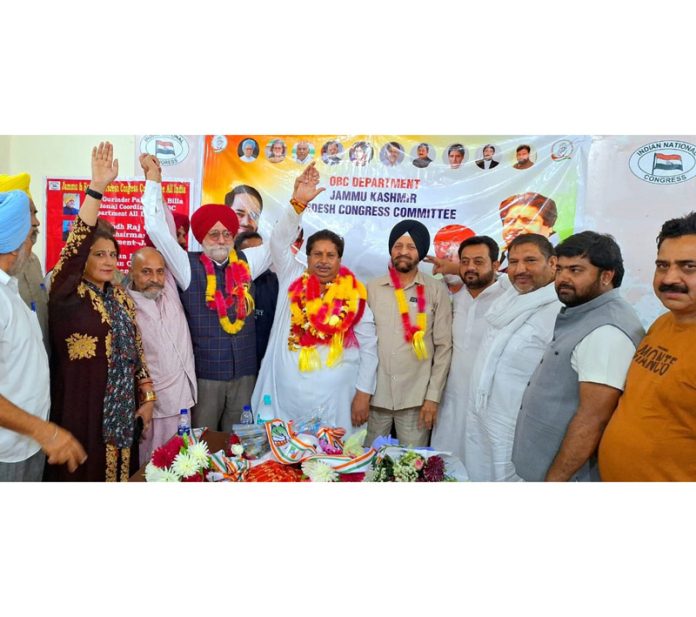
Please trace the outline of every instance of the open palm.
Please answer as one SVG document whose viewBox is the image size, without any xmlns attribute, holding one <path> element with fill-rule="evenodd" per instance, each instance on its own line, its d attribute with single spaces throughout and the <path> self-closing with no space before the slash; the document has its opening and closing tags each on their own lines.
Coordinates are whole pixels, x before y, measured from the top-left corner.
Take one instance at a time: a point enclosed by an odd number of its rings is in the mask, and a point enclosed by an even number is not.
<svg viewBox="0 0 696 617">
<path fill-rule="evenodd" d="M 92 182 L 99 187 L 105 189 L 107 185 L 115 180 L 118 174 L 118 160 L 113 160 L 113 145 L 108 142 L 100 142 L 98 147 L 93 148 L 92 153 Z"/>
<path fill-rule="evenodd" d="M 297 177 L 294 184 L 293 199 L 305 204 L 309 203 L 313 199 L 320 193 L 326 189 L 322 187 L 317 188 L 320 178 L 319 172 L 315 169 L 315 162 L 311 162 L 299 177 Z"/>
</svg>

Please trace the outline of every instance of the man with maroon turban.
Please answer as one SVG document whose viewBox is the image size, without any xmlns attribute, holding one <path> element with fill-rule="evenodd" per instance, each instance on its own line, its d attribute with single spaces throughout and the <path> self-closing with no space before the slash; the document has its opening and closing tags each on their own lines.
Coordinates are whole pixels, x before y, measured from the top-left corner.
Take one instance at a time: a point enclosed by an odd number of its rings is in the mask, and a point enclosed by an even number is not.
<svg viewBox="0 0 696 617">
<path fill-rule="evenodd" d="M 156 247 L 164 257 L 167 266 L 176 280 L 191 334 L 198 389 L 198 399 L 192 414 L 194 426 L 230 431 L 232 425 L 239 422 L 243 407 L 250 404 L 257 366 L 253 300 L 250 291 L 252 280 L 270 267 L 270 255 L 264 245 L 237 253 L 233 246 L 239 224 L 236 214 L 225 205 L 208 204 L 201 207 L 191 216 L 191 231 L 203 248 L 202 252 L 186 252 L 177 242 L 168 225 L 175 226 L 168 208 L 164 207 L 161 191 L 161 169 L 157 157 L 142 154 L 140 161 L 146 176 L 146 188 L 142 198 L 145 228 Z"/>
<path fill-rule="evenodd" d="M 175 224 L 177 236 L 177 241 L 184 250 L 188 250 L 188 236 L 190 228 L 190 222 L 188 217 L 182 213 L 173 212 L 173 216 Z"/>
</svg>

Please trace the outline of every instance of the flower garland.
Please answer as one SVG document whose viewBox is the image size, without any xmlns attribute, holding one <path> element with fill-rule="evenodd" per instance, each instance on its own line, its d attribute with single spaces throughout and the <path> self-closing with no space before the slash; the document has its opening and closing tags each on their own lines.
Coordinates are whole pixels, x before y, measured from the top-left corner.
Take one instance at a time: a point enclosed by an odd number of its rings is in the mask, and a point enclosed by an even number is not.
<svg viewBox="0 0 696 617">
<path fill-rule="evenodd" d="M 300 351 L 298 367 L 304 372 L 321 369 L 321 361 L 316 345 L 330 345 L 326 365 L 331 368 L 341 360 L 344 346 L 357 346 L 357 342 L 351 328 L 361 319 L 364 312 L 367 296 L 365 287 L 348 268 L 341 267 L 335 280 L 327 285 L 324 294 L 321 293 L 321 285 L 317 277 L 306 272 L 292 283 L 288 290 L 290 300 L 291 324 L 288 347 L 291 351 Z"/>
<path fill-rule="evenodd" d="M 217 289 L 217 281 L 212 260 L 203 253 L 199 256 L 206 272 L 206 302 L 209 309 L 217 311 L 220 324 L 224 331 L 229 334 L 236 334 L 244 327 L 246 318 L 254 309 L 254 301 L 249 292 L 249 287 L 251 280 L 250 271 L 247 263 L 243 260 L 239 259 L 235 250 L 231 248 L 228 258 L 228 264 L 225 269 L 225 286 L 228 294 L 225 299 L 221 291 Z M 234 322 L 230 321 L 227 312 L 236 299 L 236 317 Z"/>
<path fill-rule="evenodd" d="M 425 289 L 424 285 L 416 284 L 417 306 L 418 312 L 416 318 L 416 325 L 411 324 L 407 300 L 400 280 L 396 271 L 393 267 L 389 267 L 389 272 L 393 285 L 398 309 L 401 316 L 404 333 L 404 337 L 407 343 L 411 343 L 414 351 L 418 360 L 423 360 L 427 359 L 427 350 L 424 339 L 427 323 L 426 304 Z"/>
</svg>

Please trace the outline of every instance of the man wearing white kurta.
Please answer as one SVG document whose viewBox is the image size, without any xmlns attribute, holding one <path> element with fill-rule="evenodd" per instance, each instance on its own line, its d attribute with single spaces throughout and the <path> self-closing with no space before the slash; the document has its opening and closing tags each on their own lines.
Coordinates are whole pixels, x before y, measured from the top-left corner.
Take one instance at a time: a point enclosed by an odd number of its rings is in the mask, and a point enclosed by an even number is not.
<svg viewBox="0 0 696 617">
<path fill-rule="evenodd" d="M 480 350 L 485 326 L 485 315 L 498 298 L 505 292 L 507 280 L 505 275 L 496 281 L 496 273 L 499 267 L 499 246 L 493 239 L 486 236 L 474 236 L 462 242 L 459 248 L 460 276 L 466 284 L 452 297 L 453 307 L 453 324 L 452 328 L 453 348 L 452 361 L 438 416 L 431 438 L 431 445 L 437 450 L 451 452 L 463 461 L 466 427 L 465 423 L 471 373 L 476 357 Z"/>
<path fill-rule="evenodd" d="M 299 352 L 289 350 L 288 341 L 291 330 L 290 300 L 287 292 L 290 285 L 304 273 L 305 269 L 321 278 L 328 271 L 326 263 L 315 264 L 312 255 L 308 252 L 309 268 L 305 267 L 290 250 L 297 237 L 302 208 L 324 189 L 315 189 L 320 177 L 313 162 L 296 181 L 292 207 L 287 208 L 273 229 L 270 244 L 271 256 L 279 281 L 279 291 L 274 322 L 267 351 L 262 363 L 252 398 L 252 408 L 256 414 L 261 410 L 264 394 L 270 394 L 274 415 L 280 419 L 296 421 L 321 414 L 322 424 L 344 428 L 347 436 L 366 421 L 369 413 L 369 400 L 376 388 L 377 344 L 373 314 L 366 304 L 363 316 L 353 329 L 358 346 L 344 346 L 342 360 L 332 367 L 326 367 L 329 345 L 318 345 L 317 350 L 321 360 L 321 368 L 306 372 L 299 369 Z M 307 242 L 308 248 L 312 240 L 311 236 Z M 318 241 L 333 244 L 324 239 Z M 338 256 L 339 267 L 341 250 Z"/>
<path fill-rule="evenodd" d="M 29 198 L 22 190 L 0 191 L 0 482 L 13 481 L 41 481 L 45 461 L 54 464 L 66 463 L 71 473 L 87 458 L 84 450 L 71 433 L 48 421 L 50 405 L 49 365 L 37 316 L 21 301 L 15 276 L 29 257 L 33 243 Z"/>
<path fill-rule="evenodd" d="M 509 260 L 508 275 L 513 286 L 501 295 L 486 315 L 486 327 L 472 373 L 467 407 L 464 461 L 470 479 L 474 481 L 520 481 L 511 460 L 516 422 L 525 388 L 552 338 L 556 317 L 561 307 L 553 284 L 557 262 L 552 246 L 546 238 L 538 234 L 523 234 L 514 239 L 509 248 Z"/>
</svg>

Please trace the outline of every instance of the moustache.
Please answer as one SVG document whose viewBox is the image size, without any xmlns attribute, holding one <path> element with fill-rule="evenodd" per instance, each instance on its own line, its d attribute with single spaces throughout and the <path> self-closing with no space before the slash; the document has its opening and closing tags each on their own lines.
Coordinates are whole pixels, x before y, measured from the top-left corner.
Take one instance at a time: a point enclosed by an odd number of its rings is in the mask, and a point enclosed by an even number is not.
<svg viewBox="0 0 696 617">
<path fill-rule="evenodd" d="M 565 285 L 562 285 L 558 286 L 557 290 L 560 291 L 566 291 L 564 290 L 571 291 L 575 291 L 575 289 L 573 286 L 567 285 L 563 284 Z"/>
<path fill-rule="evenodd" d="M 159 284 L 154 282 L 150 282 L 144 289 L 146 290 L 153 289 L 160 289 L 160 290 L 164 288 L 164 285 Z"/>
<path fill-rule="evenodd" d="M 676 284 L 662 284 L 658 287 L 658 291 L 666 293 L 672 292 L 675 293 L 687 293 L 688 289 L 684 286 Z"/>
</svg>

